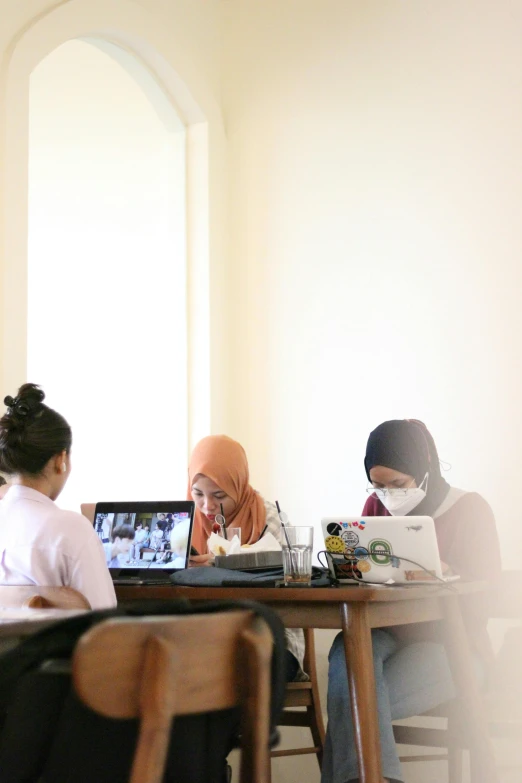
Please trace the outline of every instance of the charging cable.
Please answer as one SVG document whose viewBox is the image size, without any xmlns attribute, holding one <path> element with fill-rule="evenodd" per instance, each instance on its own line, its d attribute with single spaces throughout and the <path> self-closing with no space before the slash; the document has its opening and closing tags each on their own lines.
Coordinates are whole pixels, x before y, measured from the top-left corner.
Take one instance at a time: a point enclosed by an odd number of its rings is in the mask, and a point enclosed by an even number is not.
<svg viewBox="0 0 522 783">
<path fill-rule="evenodd" d="M 453 593 L 459 593 L 447 581 L 439 577 L 420 563 L 404 557 L 395 554 L 387 555 L 390 559 L 394 558 L 398 560 L 406 562 L 416 566 L 426 573 L 430 576 L 430 581 L 435 580 Z M 332 557 L 332 553 L 325 550 L 321 550 L 317 553 L 317 557 L 322 567 L 327 569 L 331 580 L 337 587 L 341 584 L 339 580 L 331 574 L 331 569 L 323 564 L 320 555 L 325 555 L 328 563 L 328 556 Z M 341 554 L 346 562 L 353 562 L 355 559 L 354 568 L 357 568 L 357 560 L 362 559 L 343 553 L 334 553 L 337 555 Z M 352 571 L 351 575 L 347 576 L 348 579 L 352 578 L 356 583 L 363 584 L 369 584 Z M 369 550 L 369 555 L 374 554 L 383 555 L 383 552 L 379 550 Z M 422 582 L 422 586 L 430 585 L 430 582 Z M 413 581 L 406 584 L 416 584 Z M 438 586 L 438 584 L 432 584 L 432 586 Z M 385 583 L 377 583 L 380 584 L 387 584 Z"/>
</svg>

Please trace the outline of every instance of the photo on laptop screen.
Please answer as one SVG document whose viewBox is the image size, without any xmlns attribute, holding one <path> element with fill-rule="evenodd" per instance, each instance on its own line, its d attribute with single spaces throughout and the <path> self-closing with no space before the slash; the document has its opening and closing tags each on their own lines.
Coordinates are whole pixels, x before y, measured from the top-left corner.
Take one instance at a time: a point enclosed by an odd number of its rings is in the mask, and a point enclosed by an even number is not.
<svg viewBox="0 0 522 783">
<path fill-rule="evenodd" d="M 160 502 L 118 503 L 97 503 L 93 526 L 102 543 L 108 568 L 112 570 L 117 569 L 149 570 L 154 569 L 168 570 L 183 569 L 188 565 L 194 508 L 194 503 L 187 501 Z"/>
</svg>

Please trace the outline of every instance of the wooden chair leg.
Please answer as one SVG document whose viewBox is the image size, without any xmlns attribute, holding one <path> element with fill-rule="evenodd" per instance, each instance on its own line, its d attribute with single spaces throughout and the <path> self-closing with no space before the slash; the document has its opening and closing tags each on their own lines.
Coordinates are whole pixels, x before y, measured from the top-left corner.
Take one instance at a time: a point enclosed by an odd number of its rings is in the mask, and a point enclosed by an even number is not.
<svg viewBox="0 0 522 783">
<path fill-rule="evenodd" d="M 448 746 L 448 783 L 462 783 L 463 761 L 463 749 L 455 746 L 450 743 Z"/>
<path fill-rule="evenodd" d="M 314 629 L 306 629 L 307 670 L 311 680 L 312 687 L 311 691 L 312 699 L 312 705 L 307 710 L 310 728 L 313 740 L 314 746 L 320 748 L 316 755 L 320 770 L 322 769 L 323 750 L 325 741 L 325 730 L 321 708 L 317 677 L 315 651 Z"/>
<path fill-rule="evenodd" d="M 318 714 L 317 707 L 314 703 L 311 707 L 307 707 L 307 712 L 309 719 L 309 724 L 314 746 L 319 749 L 316 754 L 316 757 L 319 765 L 319 769 L 322 770 L 322 765 L 324 742 L 325 736 L 324 731 L 324 727 L 322 719 L 322 715 Z"/>
<path fill-rule="evenodd" d="M 152 636 L 147 640 L 146 646 L 140 695 L 140 711 L 141 721 L 137 747 L 132 768 L 131 783 L 161 783 L 164 772 L 176 695 L 175 673 L 176 669 L 176 652 L 173 643 L 160 637 Z"/>
<path fill-rule="evenodd" d="M 306 700 L 298 704 L 294 704 L 290 706 L 306 708 L 306 715 L 302 712 L 292 712 L 287 708 L 280 725 L 289 726 L 302 726 L 309 729 L 312 736 L 313 746 L 291 749 L 272 751 L 271 758 L 315 754 L 320 771 L 322 767 L 323 750 L 325 741 L 325 731 L 320 702 L 320 698 L 317 680 L 314 634 L 313 629 L 304 629 L 305 643 L 305 651 L 303 665 L 303 669 L 309 676 L 309 681 L 306 685 Z M 292 694 L 292 685 L 288 686 Z"/>
<path fill-rule="evenodd" d="M 241 737 L 242 735 L 240 778 L 240 783 L 269 783 L 270 777 L 269 735 L 270 687 L 270 661 L 272 654 L 272 636 L 266 624 L 258 619 L 240 635 L 243 654 L 242 662 L 244 674 L 243 686 L 245 690 L 245 708 L 242 718 Z"/>
</svg>

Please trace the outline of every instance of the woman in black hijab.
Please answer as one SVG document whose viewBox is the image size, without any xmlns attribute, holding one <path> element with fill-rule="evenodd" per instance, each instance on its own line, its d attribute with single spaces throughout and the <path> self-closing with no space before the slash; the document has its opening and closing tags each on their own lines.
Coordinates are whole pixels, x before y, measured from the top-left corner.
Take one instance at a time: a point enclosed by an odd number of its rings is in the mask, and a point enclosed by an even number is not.
<svg viewBox="0 0 522 783">
<path fill-rule="evenodd" d="M 447 497 L 450 491 L 450 486 L 441 475 L 439 458 L 433 438 L 423 423 L 417 420 L 392 420 L 379 425 L 369 436 L 364 463 L 367 477 L 372 485 L 369 489 L 386 510 L 368 503 L 363 513 L 370 516 L 385 515 L 387 511 L 393 515 L 405 515 L 413 512 L 417 515 L 432 516 Z"/>
<path fill-rule="evenodd" d="M 370 494 L 363 509 L 363 516 L 424 515 L 433 517 L 443 567 L 468 580 L 496 579 L 500 571 L 500 555 L 494 517 L 490 507 L 480 495 L 451 487 L 441 475 L 439 458 L 433 438 L 422 422 L 410 419 L 387 421 L 377 427 L 369 436 L 364 463 Z M 392 721 L 423 713 L 454 697 L 455 693 L 444 647 L 435 633 L 423 626 L 407 626 L 397 629 L 377 629 L 371 632 L 379 718 L 383 775 L 386 781 L 404 781 L 393 735 Z M 335 639 L 329 658 L 328 723 L 321 783 L 345 783 L 358 780 L 358 773 L 342 634 Z M 471 603 L 466 606 L 466 617 L 470 639 L 476 653 L 478 671 L 483 673 L 490 660 L 490 645 L 486 627 L 487 619 L 481 606 Z"/>
</svg>

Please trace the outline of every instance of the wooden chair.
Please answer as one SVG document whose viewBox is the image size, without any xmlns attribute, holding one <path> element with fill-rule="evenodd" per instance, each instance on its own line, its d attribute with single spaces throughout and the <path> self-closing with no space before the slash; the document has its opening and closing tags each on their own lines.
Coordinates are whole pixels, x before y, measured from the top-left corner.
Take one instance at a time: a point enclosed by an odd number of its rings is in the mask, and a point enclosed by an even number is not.
<svg viewBox="0 0 522 783">
<path fill-rule="evenodd" d="M 88 631 L 79 641 L 73 657 L 73 682 L 80 699 L 93 710 L 107 717 L 122 719 L 139 717 L 140 729 L 133 762 L 130 783 L 159 783 L 163 778 L 173 717 L 225 709 L 238 705 L 242 706 L 242 728 L 241 783 L 267 783 L 269 775 L 270 679 L 273 638 L 266 624 L 248 611 L 170 617 L 118 618 L 103 622 Z"/>
<path fill-rule="evenodd" d="M 81 510 L 81 514 L 87 518 L 91 523 L 94 523 L 94 519 L 96 504 L 94 503 L 84 503 L 80 505 Z"/>
<path fill-rule="evenodd" d="M 82 594 L 73 588 L 62 586 L 54 586 L 50 587 L 33 585 L 0 585 L 0 607 L 7 608 L 49 608 L 72 609 L 91 609 L 89 602 Z"/>
<path fill-rule="evenodd" d="M 300 726 L 309 728 L 312 734 L 313 746 L 271 751 L 272 758 L 310 754 L 315 754 L 321 770 L 325 733 L 321 708 L 317 677 L 314 634 L 313 629 L 305 629 L 305 652 L 303 669 L 310 678 L 308 682 L 287 683 L 284 710 L 279 722 L 280 726 Z M 295 708 L 306 708 L 299 711 Z"/>
<path fill-rule="evenodd" d="M 432 761 L 437 760 L 448 761 L 448 783 L 462 783 L 463 753 L 469 746 L 468 739 L 462 727 L 465 723 L 458 699 L 446 703 L 424 714 L 423 718 L 442 718 L 446 720 L 446 728 L 394 725 L 394 733 L 396 742 L 404 745 L 446 749 L 446 753 L 415 755 L 401 757 L 401 762 Z M 484 696 L 484 712 L 487 717 L 490 737 L 517 740 L 522 739 L 522 710 L 516 697 L 495 687 L 495 683 Z M 489 616 L 493 619 L 522 619 L 522 571 L 507 571 L 502 574 L 496 589 L 491 589 L 488 596 L 489 602 Z M 512 681 L 517 682 L 519 678 L 519 671 L 513 671 Z"/>
</svg>

